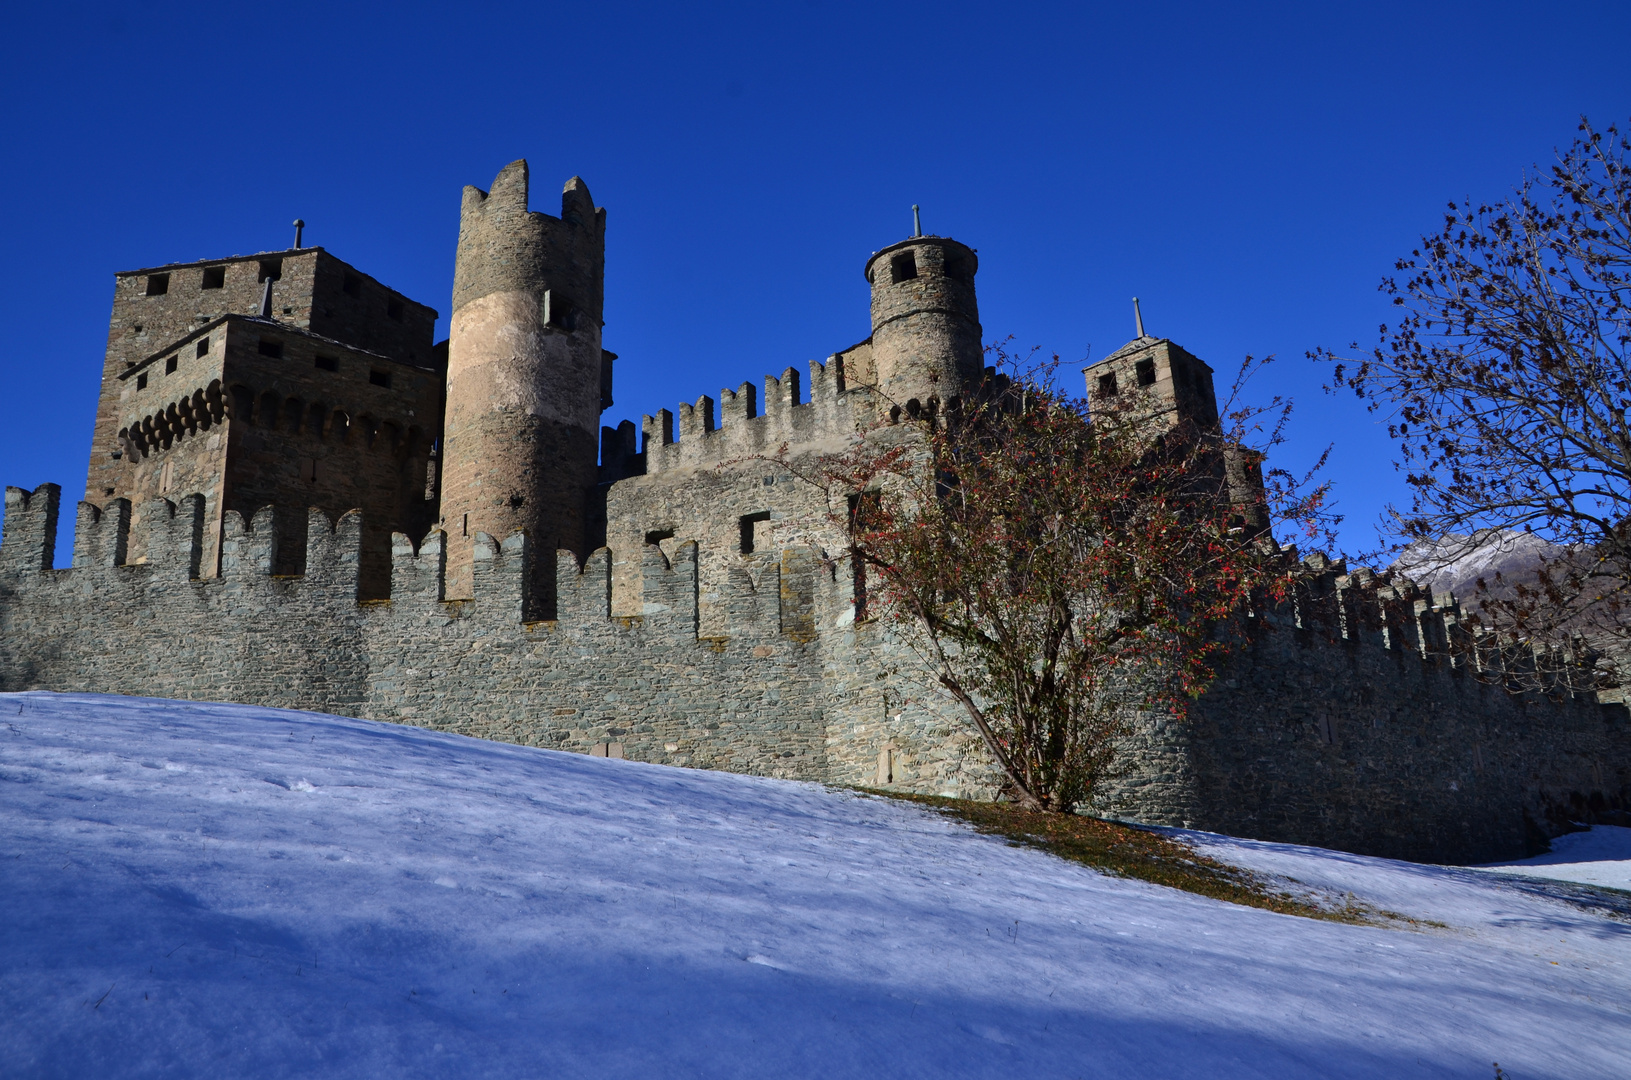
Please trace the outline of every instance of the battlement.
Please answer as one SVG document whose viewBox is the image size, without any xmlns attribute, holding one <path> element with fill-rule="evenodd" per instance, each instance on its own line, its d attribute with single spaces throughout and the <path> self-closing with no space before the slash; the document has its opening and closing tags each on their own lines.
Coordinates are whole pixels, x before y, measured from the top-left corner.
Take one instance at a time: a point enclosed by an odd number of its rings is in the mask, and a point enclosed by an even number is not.
<svg viewBox="0 0 1631 1080">
<path fill-rule="evenodd" d="M 127 563 L 133 515 L 130 502 L 119 498 L 100 508 L 88 502 L 79 502 L 72 569 L 52 570 L 60 488 L 48 483 L 32 492 L 7 487 L 0 574 L 25 591 L 30 578 L 48 577 L 55 583 L 92 587 L 105 574 L 141 572 L 152 580 L 234 593 L 264 588 L 298 591 L 330 605 L 359 605 L 364 531 L 363 515 L 354 509 L 335 520 L 316 507 L 306 513 L 305 574 L 279 575 L 279 511 L 268 505 L 248 518 L 232 510 L 223 515 L 219 579 L 200 580 L 200 567 L 206 555 L 204 496 L 148 501 L 135 516 L 145 559 Z M 524 531 L 499 539 L 480 532 L 473 537 L 473 597 L 447 601 L 447 536 L 436 528 L 416 544 L 403 532 L 392 533 L 389 605 L 403 614 L 421 613 L 515 624 L 524 622 L 536 555 Z M 792 550 L 761 557 L 732 576 L 723 601 L 734 614 L 733 626 L 749 636 L 808 638 L 808 605 L 783 612 L 787 597 L 810 596 L 818 555 Z M 695 542 L 677 545 L 672 560 L 656 545 L 645 545 L 639 564 L 646 604 L 635 621 L 659 637 L 696 639 L 698 624 L 698 550 Z M 611 621 L 612 553 L 601 547 L 580 564 L 574 553 L 562 549 L 554 553 L 556 611 L 550 622 L 568 626 Z"/>
<path fill-rule="evenodd" d="M 665 409 L 642 418 L 645 471 L 651 474 L 682 468 L 714 464 L 761 454 L 774 454 L 784 444 L 795 445 L 837 438 L 856 433 L 870 422 L 875 398 L 867 387 L 847 385 L 843 358 L 836 354 L 825 363 L 809 362 L 809 398 L 803 398 L 799 371 L 789 366 L 780 377 L 764 376 L 762 413 L 758 393 L 753 384 L 744 382 L 734 391 L 722 389 L 719 401 L 721 423 L 716 423 L 715 400 L 705 394 L 694 403 L 679 403 L 677 434 L 674 414 Z M 614 429 L 604 429 L 622 439 Z"/>
</svg>

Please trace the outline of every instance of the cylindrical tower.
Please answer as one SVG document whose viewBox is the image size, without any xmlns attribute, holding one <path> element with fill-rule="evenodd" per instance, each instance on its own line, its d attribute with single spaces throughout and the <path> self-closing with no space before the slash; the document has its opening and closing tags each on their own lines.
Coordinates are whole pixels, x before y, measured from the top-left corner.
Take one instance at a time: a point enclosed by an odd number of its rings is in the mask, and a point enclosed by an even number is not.
<svg viewBox="0 0 1631 1080">
<path fill-rule="evenodd" d="M 565 184 L 560 218 L 528 210 L 528 166 L 522 159 L 500 171 L 489 192 L 464 188 L 451 317 L 441 503 L 444 527 L 449 535 L 449 596 L 468 596 L 472 539 L 479 530 L 500 539 L 518 529 L 529 530 L 536 569 L 532 609 L 549 606 L 557 547 L 584 554 L 587 500 L 596 483 L 603 366 L 602 330 L 605 210 L 596 208 L 583 181 L 575 176 Z"/>
<path fill-rule="evenodd" d="M 872 358 L 878 390 L 896 406 L 909 409 L 913 400 L 926 407 L 932 398 L 944 403 L 977 385 L 985 368 L 975 292 L 976 252 L 961 243 L 944 237 L 916 236 L 874 253 L 864 269 L 871 286 Z"/>
</svg>

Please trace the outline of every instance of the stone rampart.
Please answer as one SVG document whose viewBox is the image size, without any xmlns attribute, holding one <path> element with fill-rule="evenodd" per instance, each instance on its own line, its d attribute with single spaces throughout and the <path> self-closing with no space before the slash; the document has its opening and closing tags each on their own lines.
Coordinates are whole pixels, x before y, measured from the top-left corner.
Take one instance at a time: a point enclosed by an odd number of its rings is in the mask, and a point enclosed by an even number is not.
<svg viewBox="0 0 1631 1080">
<path fill-rule="evenodd" d="M 273 511 L 224 515 L 219 576 L 202 578 L 204 499 L 149 502 L 138 517 L 147 561 L 128 565 L 133 515 L 130 503 L 80 504 L 72 569 L 51 570 L 59 490 L 48 484 L 31 493 L 9 488 L 0 552 L 0 688 L 98 691 L 324 710 L 551 748 L 802 779 L 968 796 L 993 795 L 997 777 L 957 711 L 935 690 L 885 623 L 855 619 L 845 569 L 808 545 L 743 555 L 717 590 L 725 633 L 700 632 L 697 545 L 642 549 L 640 614 L 611 615 L 612 555 L 555 553 L 555 619 L 526 620 L 532 552 L 527 534 L 474 537 L 471 599 L 447 600 L 447 538 L 435 530 L 420 544 L 394 536 L 389 600 L 359 599 L 363 527 L 359 514 L 307 516 L 305 574 L 277 576 L 279 534 Z M 1259 612 L 1250 644 L 1181 721 L 1158 713 L 1139 717 L 1122 750 L 1127 769 L 1106 791 L 1100 809 L 1132 818 L 1400 857 L 1474 862 L 1518 855 L 1575 821 L 1624 810 L 1631 787 L 1631 730 L 1624 709 L 1583 697 L 1506 694 L 1494 669 L 1477 670 L 1453 601 L 1419 595 L 1410 585 L 1308 560 L 1306 587 L 1287 604 Z"/>
</svg>

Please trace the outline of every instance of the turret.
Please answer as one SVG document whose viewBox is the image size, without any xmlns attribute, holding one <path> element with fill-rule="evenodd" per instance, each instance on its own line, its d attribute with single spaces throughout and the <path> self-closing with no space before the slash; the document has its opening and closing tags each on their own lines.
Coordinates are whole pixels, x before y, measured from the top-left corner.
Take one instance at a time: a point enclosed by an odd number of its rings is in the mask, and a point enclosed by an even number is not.
<svg viewBox="0 0 1631 1080">
<path fill-rule="evenodd" d="M 479 531 L 500 539 L 519 529 L 527 529 L 540 568 L 533 610 L 548 608 L 554 551 L 563 548 L 585 555 L 587 503 L 597 481 L 599 421 L 611 357 L 601 349 L 605 211 L 595 207 L 585 183 L 575 176 L 564 185 L 560 218 L 528 210 L 528 166 L 522 159 L 500 171 L 489 192 L 464 188 L 453 297 L 442 474 L 442 515 L 449 542 L 449 587 L 451 596 L 467 595 L 473 539 Z"/>
<path fill-rule="evenodd" d="M 855 381 L 872 382 L 892 404 L 910 410 L 914 401 L 925 407 L 934 399 L 942 403 L 977 385 L 984 368 L 982 343 L 974 283 L 978 260 L 974 250 L 950 238 L 917 235 L 876 252 L 866 263 L 865 274 L 871 286 L 871 370 Z"/>
</svg>

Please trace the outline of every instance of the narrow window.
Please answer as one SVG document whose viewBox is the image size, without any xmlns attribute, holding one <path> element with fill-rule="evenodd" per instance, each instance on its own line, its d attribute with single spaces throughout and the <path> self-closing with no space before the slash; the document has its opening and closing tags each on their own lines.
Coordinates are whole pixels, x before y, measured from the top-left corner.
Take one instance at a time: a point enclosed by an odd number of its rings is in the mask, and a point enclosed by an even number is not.
<svg viewBox="0 0 1631 1080">
<path fill-rule="evenodd" d="M 918 277 L 918 271 L 914 252 L 908 251 L 895 255 L 891 260 L 891 274 L 892 282 L 897 283 Z"/>
<path fill-rule="evenodd" d="M 147 385 L 148 377 L 147 373 L 138 374 L 136 385 L 136 389 L 139 391 L 145 389 Z"/>
<path fill-rule="evenodd" d="M 169 277 L 168 273 L 148 275 L 146 283 L 146 295 L 151 296 L 165 295 L 168 291 Z"/>
<path fill-rule="evenodd" d="M 212 290 L 224 288 L 225 266 L 216 266 L 205 268 L 202 273 L 201 290 Z"/>
<path fill-rule="evenodd" d="M 344 277 L 342 291 L 347 295 L 354 297 L 360 296 L 361 288 L 361 278 L 358 274 L 347 273 Z"/>
<path fill-rule="evenodd" d="M 462 535 L 469 536 L 469 517 L 468 513 L 463 514 L 462 529 Z"/>
<path fill-rule="evenodd" d="M 283 344 L 279 341 L 261 338 L 258 344 L 258 350 L 261 355 L 273 358 L 283 358 Z"/>
<path fill-rule="evenodd" d="M 576 330 L 576 310 L 572 303 L 551 289 L 545 295 L 546 311 L 546 323 L 550 326 L 570 332 Z"/>
<path fill-rule="evenodd" d="M 401 301 L 392 299 L 388 302 L 387 309 L 387 314 L 390 319 L 400 322 L 404 319 L 404 309 Z"/>
<path fill-rule="evenodd" d="M 314 356 L 314 365 L 318 369 L 330 372 L 337 372 L 338 368 L 338 363 L 337 358 L 320 355 Z"/>
<path fill-rule="evenodd" d="M 275 281 L 281 279 L 282 259 L 277 259 L 260 260 L 258 281 L 264 282 L 269 279 Z"/>
<path fill-rule="evenodd" d="M 1137 361 L 1136 366 L 1137 386 L 1144 387 L 1153 385 L 1156 380 L 1155 363 L 1153 359 L 1148 358 Z"/>
<path fill-rule="evenodd" d="M 378 386 L 389 388 L 391 384 L 391 376 L 389 372 L 377 370 L 371 370 L 369 377 L 371 384 Z"/>
<path fill-rule="evenodd" d="M 301 480 L 305 482 L 316 482 L 316 463 L 314 459 L 306 458 L 300 460 L 300 470 Z"/>
<path fill-rule="evenodd" d="M 770 511 L 764 511 L 741 516 L 739 520 L 740 538 L 740 550 L 743 555 L 754 553 L 755 548 L 755 525 L 760 522 L 768 522 L 771 517 Z"/>
<path fill-rule="evenodd" d="M 173 373 L 177 370 L 178 364 L 178 356 L 172 356 L 165 361 L 165 374 Z"/>
<path fill-rule="evenodd" d="M 1118 392 L 1116 373 L 1110 372 L 1100 376 L 1098 380 L 1098 391 L 1100 397 L 1107 398 L 1116 396 Z"/>
<path fill-rule="evenodd" d="M 196 357 L 201 358 L 208 355 L 210 348 L 210 338 L 206 337 L 198 342 L 196 348 Z"/>
</svg>

